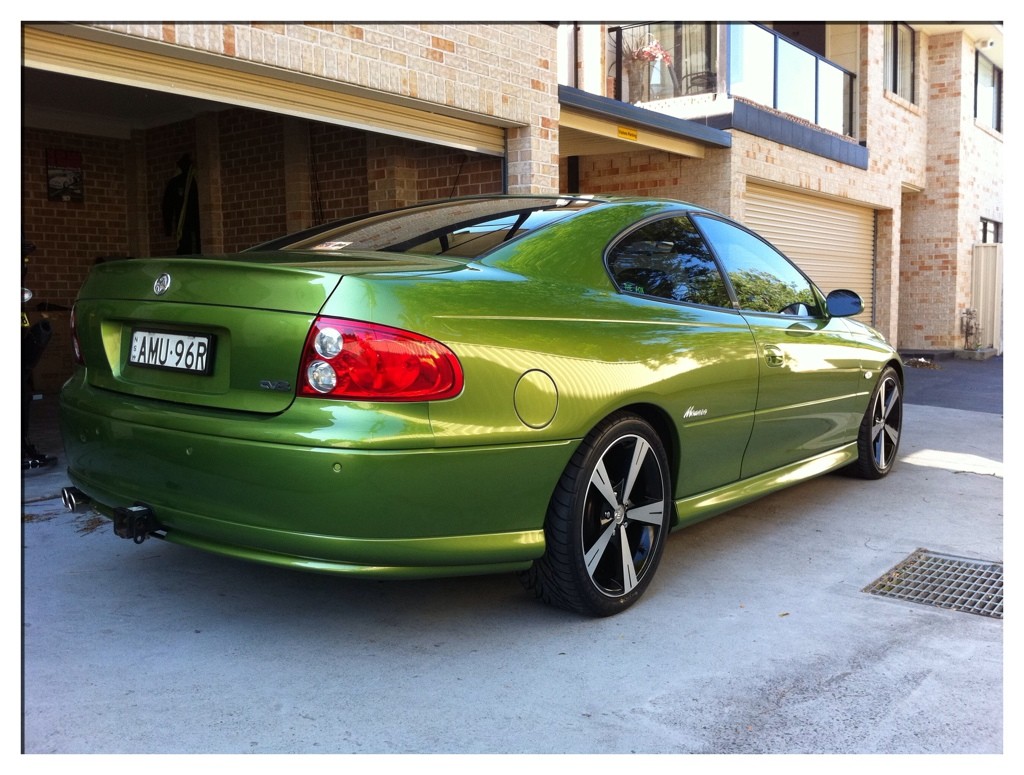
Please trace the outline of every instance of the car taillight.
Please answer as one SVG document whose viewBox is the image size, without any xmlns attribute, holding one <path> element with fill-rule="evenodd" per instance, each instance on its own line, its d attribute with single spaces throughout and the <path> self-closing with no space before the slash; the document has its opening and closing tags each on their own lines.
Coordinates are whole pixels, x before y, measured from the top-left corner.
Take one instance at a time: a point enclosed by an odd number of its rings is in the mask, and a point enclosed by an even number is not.
<svg viewBox="0 0 1024 775">
<path fill-rule="evenodd" d="M 422 401 L 452 398 L 461 392 L 463 385 L 462 366 L 453 352 L 440 342 L 408 331 L 363 322 L 334 318 L 320 317 L 315 320 L 307 338 L 301 363 L 298 393 L 303 396 L 374 401 Z"/>
<path fill-rule="evenodd" d="M 76 309 L 73 307 L 69 317 L 70 325 L 70 333 L 73 352 L 73 360 L 76 364 L 84 366 L 85 363 L 79 338 L 76 320 Z"/>
</svg>

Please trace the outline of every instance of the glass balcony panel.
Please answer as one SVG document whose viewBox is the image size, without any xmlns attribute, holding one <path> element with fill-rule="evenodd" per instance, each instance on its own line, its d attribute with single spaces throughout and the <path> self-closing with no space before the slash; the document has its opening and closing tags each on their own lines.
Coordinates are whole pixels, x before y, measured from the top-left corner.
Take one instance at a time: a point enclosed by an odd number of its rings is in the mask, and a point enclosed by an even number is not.
<svg viewBox="0 0 1024 775">
<path fill-rule="evenodd" d="M 752 23 L 729 24 L 729 74 L 727 88 L 729 93 L 767 107 L 774 108 L 841 134 L 853 135 L 852 98 L 855 76 L 820 56 L 797 45 L 771 30 Z"/>
<path fill-rule="evenodd" d="M 717 74 L 719 25 L 711 23 L 642 23 L 607 29 L 607 72 L 603 80 L 607 96 L 634 104 L 677 98 L 724 90 L 733 96 L 783 111 L 841 134 L 852 135 L 852 111 L 855 76 L 818 55 L 799 46 L 771 30 L 754 23 L 728 24 L 728 83 L 725 74 Z"/>
<path fill-rule="evenodd" d="M 814 123 L 815 119 L 815 84 L 816 58 L 808 52 L 779 39 L 777 54 L 778 58 L 778 90 L 776 107 L 782 111 Z"/>
<path fill-rule="evenodd" d="M 733 95 L 745 98 L 762 105 L 774 106 L 775 75 L 774 68 L 774 46 L 775 36 L 767 30 L 750 24 L 732 24 L 730 28 L 730 90 Z"/>
<path fill-rule="evenodd" d="M 825 62 L 819 61 L 818 66 L 818 111 L 817 124 L 828 130 L 841 134 L 845 131 L 847 125 L 848 101 L 847 79 L 841 70 Z"/>
</svg>

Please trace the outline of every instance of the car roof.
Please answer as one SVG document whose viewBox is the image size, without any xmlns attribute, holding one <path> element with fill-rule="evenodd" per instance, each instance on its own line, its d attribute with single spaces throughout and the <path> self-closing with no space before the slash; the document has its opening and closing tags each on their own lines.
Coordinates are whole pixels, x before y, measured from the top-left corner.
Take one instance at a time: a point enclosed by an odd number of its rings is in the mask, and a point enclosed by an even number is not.
<svg viewBox="0 0 1024 775">
<path fill-rule="evenodd" d="M 528 194 L 484 194 L 426 201 L 401 207 L 363 213 L 320 224 L 249 247 L 242 252 L 254 252 L 286 249 L 290 246 L 323 233 L 377 217 L 433 208 L 445 205 L 490 201 L 529 202 L 527 201 L 568 203 L 577 202 L 588 202 L 598 205 L 632 204 L 645 202 L 676 206 L 690 211 L 713 212 L 703 207 L 685 201 L 664 197 L 649 197 L 633 195 L 552 194 L 532 193 Z"/>
</svg>

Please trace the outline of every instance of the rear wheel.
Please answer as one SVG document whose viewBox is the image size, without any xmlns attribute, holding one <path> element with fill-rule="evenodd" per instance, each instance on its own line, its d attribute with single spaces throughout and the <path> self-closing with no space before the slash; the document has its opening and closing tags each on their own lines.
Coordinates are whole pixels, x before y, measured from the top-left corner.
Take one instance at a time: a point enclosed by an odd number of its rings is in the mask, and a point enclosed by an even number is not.
<svg viewBox="0 0 1024 775">
<path fill-rule="evenodd" d="M 892 467 L 898 452 L 902 425 L 902 390 L 897 372 L 891 367 L 886 367 L 882 372 L 862 421 L 858 437 L 858 460 L 854 468 L 860 476 L 867 479 L 878 479 L 887 475 Z"/>
<path fill-rule="evenodd" d="M 566 468 L 550 503 L 545 524 L 546 552 L 522 577 L 526 586 L 548 603 L 590 615 L 607 616 L 628 608 L 645 592 L 656 570 L 669 529 L 670 491 L 667 458 L 663 445 L 649 424 L 634 415 L 619 413 L 604 421 L 588 435 Z"/>
</svg>

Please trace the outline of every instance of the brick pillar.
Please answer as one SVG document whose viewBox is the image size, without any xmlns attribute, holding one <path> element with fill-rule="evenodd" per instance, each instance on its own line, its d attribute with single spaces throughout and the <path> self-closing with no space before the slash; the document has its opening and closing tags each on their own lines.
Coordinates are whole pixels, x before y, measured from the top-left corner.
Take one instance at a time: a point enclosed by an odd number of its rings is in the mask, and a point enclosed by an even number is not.
<svg viewBox="0 0 1024 775">
<path fill-rule="evenodd" d="M 875 265 L 876 269 L 874 303 L 874 326 L 894 345 L 899 346 L 900 296 L 900 250 L 897 225 L 902 217 L 901 213 L 895 213 L 891 210 L 876 210 L 876 254 Z"/>
<path fill-rule="evenodd" d="M 370 212 L 415 204 L 419 201 L 417 189 L 418 171 L 414 155 L 406 142 L 400 139 L 370 133 L 367 137 L 367 157 L 368 207 Z"/>
<path fill-rule="evenodd" d="M 536 125 L 510 128 L 507 133 L 507 165 L 508 193 L 513 194 L 546 194 L 559 192 L 559 165 L 557 120 L 541 117 Z"/>
<path fill-rule="evenodd" d="M 196 173 L 200 206 L 200 223 L 202 250 L 203 255 L 212 255 L 224 252 L 224 239 L 220 148 L 220 130 L 218 113 L 204 113 L 195 118 L 196 145 Z"/>
<path fill-rule="evenodd" d="M 286 215 L 286 232 L 291 233 L 309 227 L 312 222 L 311 203 L 310 144 L 309 125 L 305 120 L 283 117 L 285 199 Z"/>
<path fill-rule="evenodd" d="M 149 208 L 147 180 L 147 160 L 145 136 L 144 132 L 133 130 L 125 154 L 126 205 L 127 213 L 127 248 L 129 257 L 151 256 Z"/>
</svg>

